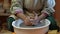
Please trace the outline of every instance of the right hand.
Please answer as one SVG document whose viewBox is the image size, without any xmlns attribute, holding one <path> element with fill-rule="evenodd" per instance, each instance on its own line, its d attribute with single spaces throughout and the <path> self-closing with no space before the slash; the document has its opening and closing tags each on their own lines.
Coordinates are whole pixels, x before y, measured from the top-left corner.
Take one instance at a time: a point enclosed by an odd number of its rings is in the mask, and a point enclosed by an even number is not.
<svg viewBox="0 0 60 34">
<path fill-rule="evenodd" d="M 35 16 L 34 19 L 29 19 L 31 20 L 33 25 L 37 25 L 39 22 L 40 21 L 39 18 L 38 14 L 34 12 Z"/>
<path fill-rule="evenodd" d="M 27 17 L 26 19 L 25 17 L 24 24 L 28 26 L 32 26 L 32 24 L 29 17 Z"/>
</svg>

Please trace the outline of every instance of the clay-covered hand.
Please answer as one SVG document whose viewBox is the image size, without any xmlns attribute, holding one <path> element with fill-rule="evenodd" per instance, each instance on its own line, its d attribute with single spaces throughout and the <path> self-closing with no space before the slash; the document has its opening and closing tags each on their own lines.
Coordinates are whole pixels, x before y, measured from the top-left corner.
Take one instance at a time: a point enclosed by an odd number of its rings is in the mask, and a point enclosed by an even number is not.
<svg viewBox="0 0 60 34">
<path fill-rule="evenodd" d="M 26 17 L 24 21 L 24 24 L 28 26 L 32 26 L 32 24 L 29 17 Z"/>
<path fill-rule="evenodd" d="M 36 24 L 37 22 L 37 25 L 40 21 L 39 17 L 36 13 L 35 19 L 34 20 Z"/>
<path fill-rule="evenodd" d="M 35 14 L 35 15 L 34 19 L 30 19 L 30 20 L 32 24 L 33 25 L 37 25 L 40 21 L 38 15 L 39 14 Z"/>
</svg>

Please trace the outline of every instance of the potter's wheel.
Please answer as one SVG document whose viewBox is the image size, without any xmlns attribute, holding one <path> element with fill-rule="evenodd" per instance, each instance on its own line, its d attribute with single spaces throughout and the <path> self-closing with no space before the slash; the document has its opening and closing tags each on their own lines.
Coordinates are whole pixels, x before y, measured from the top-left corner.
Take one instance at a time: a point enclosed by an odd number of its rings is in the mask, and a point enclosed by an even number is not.
<svg viewBox="0 0 60 34">
<path fill-rule="evenodd" d="M 23 20 L 19 19 L 15 21 L 11 24 L 15 27 L 21 29 L 33 29 L 46 27 L 50 24 L 50 21 L 46 19 L 41 21 L 40 22 L 40 23 L 34 26 L 26 26 L 23 22 Z M 48 24 L 48 22 L 49 22 L 49 23 Z M 46 26 L 46 24 L 47 24 L 47 25 Z"/>
</svg>

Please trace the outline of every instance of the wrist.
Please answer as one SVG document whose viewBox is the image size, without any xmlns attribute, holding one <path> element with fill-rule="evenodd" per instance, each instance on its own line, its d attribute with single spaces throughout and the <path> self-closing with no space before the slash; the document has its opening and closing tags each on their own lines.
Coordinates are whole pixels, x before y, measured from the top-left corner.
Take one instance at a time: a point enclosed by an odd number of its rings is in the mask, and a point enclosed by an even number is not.
<svg viewBox="0 0 60 34">
<path fill-rule="evenodd" d="M 15 12 L 16 14 L 21 13 L 23 13 L 23 10 L 22 9 L 19 9 L 15 10 Z"/>
<path fill-rule="evenodd" d="M 22 19 L 23 20 L 27 19 L 26 18 L 26 17 L 23 13 L 19 13 L 15 15 L 17 16 L 17 17 Z"/>
<path fill-rule="evenodd" d="M 48 16 L 48 14 L 47 13 L 43 13 L 44 16 Z"/>
<path fill-rule="evenodd" d="M 49 14 L 43 13 L 39 16 L 39 20 L 45 19 L 48 15 Z"/>
</svg>

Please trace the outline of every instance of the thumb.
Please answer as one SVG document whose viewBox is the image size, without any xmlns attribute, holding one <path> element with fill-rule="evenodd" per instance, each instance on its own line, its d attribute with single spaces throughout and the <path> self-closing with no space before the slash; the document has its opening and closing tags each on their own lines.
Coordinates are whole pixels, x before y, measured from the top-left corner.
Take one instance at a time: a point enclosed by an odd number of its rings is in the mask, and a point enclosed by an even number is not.
<svg viewBox="0 0 60 34">
<path fill-rule="evenodd" d="M 36 13 L 35 20 L 38 19 L 38 15 Z"/>
<path fill-rule="evenodd" d="M 27 17 L 30 21 L 30 17 L 28 16 Z"/>
<path fill-rule="evenodd" d="M 35 16 L 38 15 L 37 13 L 33 11 L 33 12 Z"/>
</svg>

